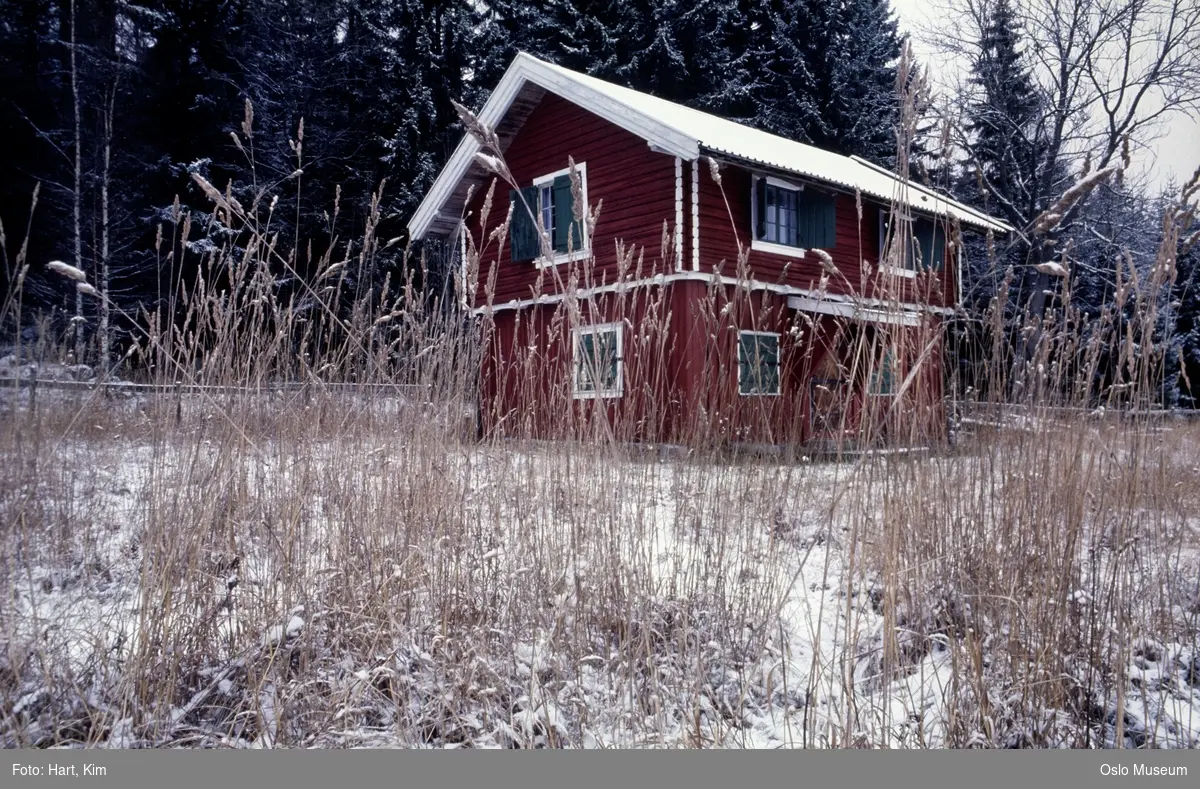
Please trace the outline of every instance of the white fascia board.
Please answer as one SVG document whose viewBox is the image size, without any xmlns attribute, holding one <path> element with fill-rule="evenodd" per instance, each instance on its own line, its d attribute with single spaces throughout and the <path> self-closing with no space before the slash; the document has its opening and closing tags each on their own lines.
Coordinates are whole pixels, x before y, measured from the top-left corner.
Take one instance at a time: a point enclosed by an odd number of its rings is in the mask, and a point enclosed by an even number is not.
<svg viewBox="0 0 1200 789">
<path fill-rule="evenodd" d="M 953 215 L 961 222 L 980 228 L 989 229 L 1006 234 L 1013 232 L 1013 227 L 978 210 L 940 194 L 910 180 L 903 183 L 905 187 L 934 200 L 933 207 L 919 205 L 911 200 L 904 201 L 907 205 L 934 213 Z M 855 155 L 850 158 L 856 162 L 891 178 L 898 184 L 902 183 L 898 175 L 862 157 Z"/>
<path fill-rule="evenodd" d="M 527 81 L 559 96 L 644 139 L 651 145 L 665 153 L 689 160 L 699 157 L 699 144 L 696 139 L 574 80 L 525 53 L 519 53 L 502 78 L 477 117 L 483 124 L 494 129 L 504 117 Z M 413 240 L 422 239 L 438 214 L 474 161 L 475 154 L 480 151 L 479 141 L 466 133 L 407 225 Z"/>
<path fill-rule="evenodd" d="M 611 284 L 575 289 L 569 294 L 573 299 L 584 300 L 607 294 L 621 294 L 640 288 L 666 285 L 681 281 L 692 281 L 744 288 L 750 291 L 765 291 L 789 297 L 789 308 L 853 317 L 855 309 L 859 318 L 877 320 L 886 315 L 903 315 L 906 322 L 915 319 L 919 324 L 920 314 L 949 315 L 954 311 L 944 307 L 906 303 L 895 304 L 875 299 L 857 298 L 852 301 L 845 297 L 787 285 L 717 275 L 707 272 L 682 271 L 656 275 L 635 280 L 624 280 Z M 531 307 L 557 304 L 569 297 L 564 293 L 548 293 L 525 299 L 515 299 L 505 302 L 481 305 L 473 308 L 473 314 L 478 315 Z M 810 305 L 824 305 L 820 310 Z M 794 303 L 791 299 L 804 299 Z"/>
<path fill-rule="evenodd" d="M 844 301 L 834 301 L 804 296 L 789 296 L 788 307 L 793 310 L 830 315 L 856 320 L 890 325 L 919 326 L 921 322 L 920 312 L 902 309 L 889 309 L 865 307 Z"/>
<path fill-rule="evenodd" d="M 644 139 L 651 145 L 665 153 L 689 160 L 699 156 L 699 140 L 640 111 L 584 84 L 543 62 L 524 53 L 519 53 L 512 69 L 520 68 L 520 77 L 564 98 L 618 126 Z"/>
</svg>

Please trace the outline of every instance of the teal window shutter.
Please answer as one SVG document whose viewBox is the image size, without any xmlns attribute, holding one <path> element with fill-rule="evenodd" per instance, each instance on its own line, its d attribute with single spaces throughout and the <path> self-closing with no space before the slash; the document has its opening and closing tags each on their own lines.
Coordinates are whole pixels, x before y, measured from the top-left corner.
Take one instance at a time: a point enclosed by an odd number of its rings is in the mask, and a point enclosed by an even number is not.
<svg viewBox="0 0 1200 789">
<path fill-rule="evenodd" d="M 836 246 L 836 200 L 834 196 L 815 192 L 810 188 L 801 193 L 799 212 L 799 225 L 800 229 L 799 246 L 806 248 L 831 249 Z"/>
<path fill-rule="evenodd" d="M 554 179 L 552 191 L 553 195 L 554 229 L 552 242 L 556 252 L 578 251 L 583 248 L 580 224 L 575 218 L 571 188 L 571 179 L 569 175 L 561 175 Z"/>
<path fill-rule="evenodd" d="M 510 228 L 511 256 L 513 262 L 522 262 L 534 260 L 539 254 L 540 246 L 535 217 L 530 213 L 538 211 L 538 189 L 533 186 L 518 191 L 510 191 L 510 200 L 513 205 L 512 219 Z"/>
<path fill-rule="evenodd" d="M 945 232 L 943 228 L 940 224 L 935 224 L 933 234 L 933 244 L 932 253 L 929 259 L 933 270 L 940 272 L 943 270 L 945 261 L 945 249 L 946 245 Z"/>
<path fill-rule="evenodd" d="M 891 213 L 885 209 L 880 208 L 878 211 L 878 242 L 877 261 L 879 265 L 883 265 L 887 251 L 887 236 L 891 219 Z"/>
<path fill-rule="evenodd" d="M 873 372 L 871 378 L 871 393 L 877 395 L 891 395 L 894 391 L 894 384 L 895 362 L 890 348 L 884 350 L 878 367 Z"/>
<path fill-rule="evenodd" d="M 920 256 L 920 265 L 925 268 L 940 272 L 944 267 L 945 246 L 946 242 L 944 229 L 934 222 L 926 219 L 921 219 L 916 224 L 914 231 Z"/>
<path fill-rule="evenodd" d="M 820 248 L 825 249 L 831 249 L 836 247 L 836 195 L 822 195 L 822 206 L 820 210 L 820 226 L 823 242 Z"/>
<path fill-rule="evenodd" d="M 797 212 L 797 223 L 798 227 L 797 240 L 797 246 L 805 248 L 811 248 L 818 245 L 814 243 L 817 239 L 814 234 L 813 208 L 814 196 L 810 192 L 806 194 L 802 192 L 798 201 Z"/>
<path fill-rule="evenodd" d="M 755 186 L 756 218 L 755 237 L 759 239 L 765 239 L 767 232 L 767 218 L 766 179 L 761 177 L 756 179 Z"/>
</svg>

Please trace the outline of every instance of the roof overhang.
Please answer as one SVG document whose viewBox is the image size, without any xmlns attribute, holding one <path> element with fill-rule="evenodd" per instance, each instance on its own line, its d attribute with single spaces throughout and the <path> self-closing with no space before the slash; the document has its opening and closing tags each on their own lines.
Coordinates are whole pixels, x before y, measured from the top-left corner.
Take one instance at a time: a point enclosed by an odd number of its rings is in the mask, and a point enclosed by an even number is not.
<svg viewBox="0 0 1200 789">
<path fill-rule="evenodd" d="M 895 179 L 897 185 L 909 191 L 912 197 L 901 201 L 919 210 L 925 210 L 935 214 L 951 214 L 963 224 L 983 230 L 990 230 L 1005 234 L 1013 232 L 1013 228 L 1008 224 L 962 203 L 950 199 L 924 186 L 909 180 L 905 181 L 900 179 L 893 173 L 859 156 L 850 156 L 852 160 Z"/>
<path fill-rule="evenodd" d="M 644 139 L 658 151 L 691 160 L 699 157 L 699 145 L 697 140 L 623 104 L 586 85 L 572 79 L 548 64 L 522 52 L 518 54 L 477 116 L 480 122 L 496 132 L 505 147 L 546 92 L 551 92 Z M 449 234 L 461 222 L 470 183 L 487 181 L 490 175 L 474 160 L 482 145 L 471 135 L 466 133 L 409 222 L 408 229 L 413 240 L 421 240 L 428 234 Z"/>
<path fill-rule="evenodd" d="M 495 131 L 504 149 L 547 91 L 555 94 L 647 141 L 652 150 L 691 161 L 705 155 L 731 159 L 752 167 L 764 167 L 852 191 L 859 191 L 873 199 L 959 220 L 961 224 L 985 231 L 1010 233 L 1013 229 L 1007 224 L 892 173 L 859 157 L 844 157 L 780 138 L 771 138 L 790 148 L 786 163 L 766 158 L 768 151 L 732 150 L 749 134 L 761 143 L 762 132 L 676 105 L 549 64 L 525 53 L 518 53 L 478 115 L 479 121 Z M 427 235 L 451 235 L 460 226 L 472 186 L 479 188 L 493 177 L 475 159 L 482 145 L 469 133 L 460 142 L 408 224 L 411 239 L 420 241 Z"/>
<path fill-rule="evenodd" d="M 808 296 L 789 296 L 787 302 L 789 309 L 846 318 L 853 320 L 887 325 L 918 326 L 922 323 L 921 309 L 908 305 L 871 306 L 840 300 Z"/>
</svg>

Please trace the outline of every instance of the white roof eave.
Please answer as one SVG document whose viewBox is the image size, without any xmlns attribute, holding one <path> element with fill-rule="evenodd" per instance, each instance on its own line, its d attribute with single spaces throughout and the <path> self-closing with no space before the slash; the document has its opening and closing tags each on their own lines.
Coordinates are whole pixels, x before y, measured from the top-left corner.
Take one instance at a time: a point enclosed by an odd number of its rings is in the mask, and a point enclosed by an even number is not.
<svg viewBox="0 0 1200 789">
<path fill-rule="evenodd" d="M 493 130 L 502 121 L 527 82 L 562 97 L 647 141 L 655 150 L 691 161 L 698 158 L 703 150 L 839 186 L 884 201 L 895 201 L 933 214 L 953 217 L 966 225 L 1002 233 L 1013 232 L 1009 225 L 921 186 L 903 181 L 888 171 L 858 157 L 846 157 L 789 140 L 560 67 L 545 62 L 519 52 L 477 117 Z M 412 239 L 423 239 L 472 165 L 481 144 L 466 134 L 408 224 Z M 908 198 L 914 193 L 920 200 Z"/>
<path fill-rule="evenodd" d="M 640 137 L 662 152 L 690 160 L 699 157 L 699 145 L 697 140 L 670 126 L 640 112 L 569 76 L 558 69 L 525 53 L 519 53 L 504 75 L 478 115 L 478 120 L 493 130 L 504 117 L 523 87 L 528 82 L 568 99 L 579 106 Z M 422 239 L 472 164 L 482 145 L 471 135 L 466 133 L 408 223 L 408 228 L 413 241 Z"/>
</svg>

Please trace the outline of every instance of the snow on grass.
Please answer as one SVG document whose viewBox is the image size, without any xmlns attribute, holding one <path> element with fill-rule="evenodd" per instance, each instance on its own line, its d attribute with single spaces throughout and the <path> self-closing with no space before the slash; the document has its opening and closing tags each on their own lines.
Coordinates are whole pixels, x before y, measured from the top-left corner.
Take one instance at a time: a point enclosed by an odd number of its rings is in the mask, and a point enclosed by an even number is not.
<svg viewBox="0 0 1200 789">
<path fill-rule="evenodd" d="M 953 743 L 1004 744 L 998 732 L 1005 713 L 1043 721 L 1043 741 L 1070 744 L 1073 722 L 1060 710 L 1021 711 L 1002 665 L 954 630 L 886 616 L 874 570 L 855 552 L 878 537 L 852 534 L 864 505 L 839 498 L 849 486 L 866 495 L 855 464 L 698 464 L 570 455 L 540 447 L 479 447 L 417 457 L 404 444 L 382 439 L 346 467 L 344 447 L 313 445 L 299 458 L 267 442 L 241 456 L 204 441 L 167 448 L 100 441 L 63 444 L 56 457 L 71 485 L 31 493 L 47 523 L 18 540 L 21 551 L 5 570 L 14 605 L 5 619 L 9 652 L 38 649 L 49 674 L 26 662 L 5 720 L 7 742 L 65 736 L 55 727 L 65 689 L 85 686 L 75 714 L 107 710 L 138 678 L 125 672 L 157 644 L 195 644 L 195 655 L 161 654 L 195 673 L 161 716 L 148 707 L 133 718 L 113 708 L 110 724 L 87 738 L 111 747 L 212 739 L 237 748 L 297 744 L 297 718 L 310 726 L 301 742 L 312 745 L 667 747 L 942 746 Z M 1143 641 L 1127 650 L 1124 732 L 1129 744 L 1186 747 L 1200 745 L 1200 672 L 1195 611 L 1183 605 L 1173 630 L 1194 640 Z M 397 476 L 416 461 L 433 465 L 428 502 L 457 502 L 455 512 L 409 509 L 403 523 L 371 511 L 393 500 Z M 192 535 L 195 546 L 152 544 L 162 511 L 229 528 Z M 162 583 L 146 574 L 175 561 L 193 569 L 167 610 Z M 941 466 L 970 477 L 981 458 L 865 459 Z M 962 710 L 973 675 L 987 682 L 991 713 Z M 1081 611 L 1109 567 L 1101 556 L 1070 602 Z M 319 686 L 310 716 L 279 713 Z M 384 602 L 389 621 L 352 612 Z M 213 499 L 203 517 L 179 507 Z M 979 551 L 1003 547 L 981 530 Z M 882 655 L 894 636 L 899 657 L 887 663 Z M 230 491 L 242 491 L 240 505 L 221 502 Z M 1111 699 L 1095 715 L 1116 717 Z M 55 532 L 55 518 L 73 527 Z"/>
</svg>

